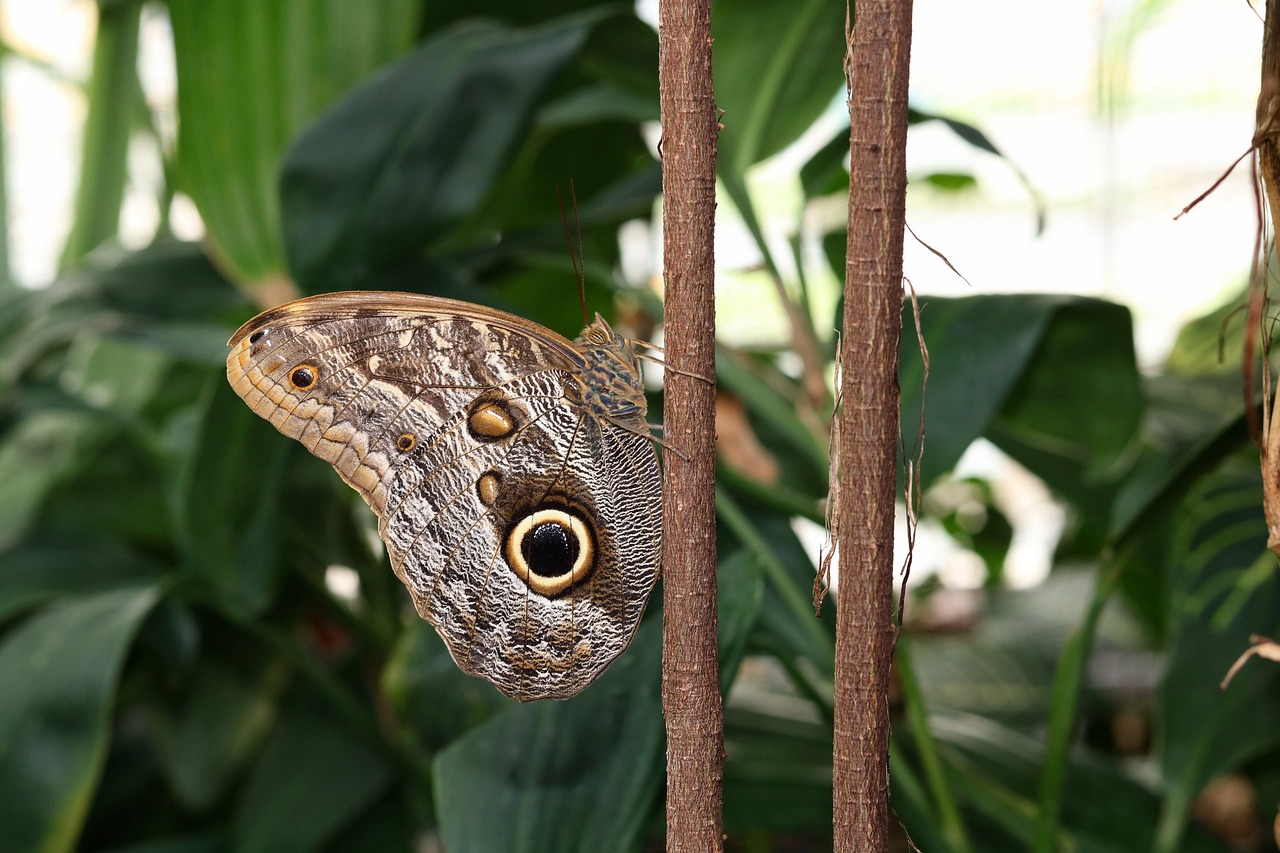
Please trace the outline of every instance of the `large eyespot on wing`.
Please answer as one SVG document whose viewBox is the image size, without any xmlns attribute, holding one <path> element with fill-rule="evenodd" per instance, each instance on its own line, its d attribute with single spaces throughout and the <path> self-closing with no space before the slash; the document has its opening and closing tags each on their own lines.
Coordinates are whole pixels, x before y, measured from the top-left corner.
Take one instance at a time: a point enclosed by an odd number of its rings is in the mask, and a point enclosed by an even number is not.
<svg viewBox="0 0 1280 853">
<path fill-rule="evenodd" d="M 395 571 L 410 590 L 420 613 L 434 624 L 463 670 L 485 677 L 516 699 L 567 698 L 587 685 L 629 644 L 657 575 L 661 520 L 660 481 L 654 452 L 645 436 L 610 424 L 594 409 L 564 395 L 568 376 L 585 388 L 583 356 L 564 339 L 528 321 L 462 303 L 396 294 L 334 294 L 295 302 L 261 315 L 232 336 L 227 378 L 254 411 L 328 461 L 375 508 Z"/>
<path fill-rule="evenodd" d="M 653 449 L 644 437 L 596 421 L 579 410 L 518 384 L 530 393 L 517 396 L 526 424 L 506 438 L 492 441 L 463 421 L 453 451 L 458 461 L 450 466 L 438 458 L 394 485 L 382 530 L 398 572 L 412 593 L 420 614 L 435 625 L 462 670 L 487 678 L 506 694 L 522 701 L 573 696 L 598 676 L 630 643 L 658 573 L 661 523 L 660 478 Z M 420 494 L 420 499 L 400 500 L 400 493 Z"/>
</svg>

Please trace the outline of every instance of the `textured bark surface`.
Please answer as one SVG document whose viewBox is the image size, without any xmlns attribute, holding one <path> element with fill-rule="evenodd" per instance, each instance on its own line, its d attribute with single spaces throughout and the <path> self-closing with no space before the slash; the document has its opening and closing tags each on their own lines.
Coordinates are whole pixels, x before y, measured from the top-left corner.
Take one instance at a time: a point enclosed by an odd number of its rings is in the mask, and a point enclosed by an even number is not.
<svg viewBox="0 0 1280 853">
<path fill-rule="evenodd" d="M 1276 395 L 1269 360 L 1272 338 L 1268 324 L 1263 321 L 1268 300 L 1266 247 L 1264 226 L 1265 218 L 1260 210 L 1257 269 L 1253 278 L 1248 329 L 1251 334 L 1261 334 L 1263 341 L 1263 392 L 1271 398 L 1264 401 L 1260 456 L 1263 481 L 1264 507 L 1269 532 L 1268 547 L 1280 556 L 1280 395 Z M 1280 119 L 1280 0 L 1267 0 L 1262 51 L 1260 92 L 1257 105 L 1254 143 L 1257 169 L 1265 200 L 1265 207 L 1273 229 L 1280 220 Z M 1255 390 L 1254 377 L 1255 351 L 1251 336 L 1244 359 L 1246 411 L 1250 411 Z"/>
<path fill-rule="evenodd" d="M 665 442 L 681 453 L 665 452 L 665 506 L 663 554 L 664 618 L 663 704 L 667 730 L 667 850 L 700 853 L 722 849 L 723 720 L 717 663 L 714 418 L 714 385 L 700 378 L 714 376 L 713 248 L 717 120 L 712 90 L 710 0 L 661 0 L 659 7 L 659 33 L 662 140 L 666 361 L 674 369 L 666 371 Z"/>
<path fill-rule="evenodd" d="M 839 559 L 834 738 L 834 849 L 839 852 L 887 850 L 888 820 L 888 682 L 895 632 L 892 613 L 896 454 L 899 442 L 898 346 L 902 305 L 902 254 L 905 216 L 905 156 L 911 13 L 911 0 L 859 0 L 846 56 L 851 132 L 851 177 L 841 361 L 841 405 L 836 464 L 840 465 L 833 526 Z"/>
</svg>

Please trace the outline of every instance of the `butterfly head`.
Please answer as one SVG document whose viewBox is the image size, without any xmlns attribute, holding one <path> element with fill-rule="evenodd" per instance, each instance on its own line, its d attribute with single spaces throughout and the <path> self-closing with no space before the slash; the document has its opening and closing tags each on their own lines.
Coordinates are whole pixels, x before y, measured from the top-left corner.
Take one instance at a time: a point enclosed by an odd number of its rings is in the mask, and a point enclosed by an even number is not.
<svg viewBox="0 0 1280 853">
<path fill-rule="evenodd" d="M 585 328 L 574 344 L 584 360 L 583 382 L 586 401 L 592 410 L 609 419 L 638 418 L 643 421 L 647 408 L 638 360 L 629 341 L 615 331 L 598 313 L 594 321 Z"/>
</svg>

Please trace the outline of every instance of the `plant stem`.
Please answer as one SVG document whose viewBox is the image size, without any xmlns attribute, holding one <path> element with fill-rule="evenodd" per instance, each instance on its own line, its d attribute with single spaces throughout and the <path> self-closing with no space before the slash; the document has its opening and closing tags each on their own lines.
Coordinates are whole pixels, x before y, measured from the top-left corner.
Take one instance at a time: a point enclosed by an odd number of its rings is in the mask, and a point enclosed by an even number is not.
<svg viewBox="0 0 1280 853">
<path fill-rule="evenodd" d="M 928 717 L 910 653 L 910 643 L 900 636 L 895 651 L 895 664 L 902 689 L 907 718 L 913 732 L 916 746 L 924 773 L 925 781 L 938 813 L 938 826 L 954 853 L 967 853 L 972 849 L 965 828 L 928 723 Z"/>
<path fill-rule="evenodd" d="M 1080 691 L 1101 614 L 1115 586 L 1119 573 L 1118 565 L 1099 576 L 1083 621 L 1074 635 L 1069 638 L 1063 650 L 1052 688 L 1050 713 L 1043 766 L 1039 788 L 1039 805 L 1036 822 L 1036 834 L 1033 849 L 1036 853 L 1053 853 L 1057 848 L 1057 834 L 1063 787 L 1075 725 Z"/>
<path fill-rule="evenodd" d="M 712 92 L 710 0 L 659 0 L 659 74 L 662 129 L 664 264 L 667 365 L 665 400 L 665 441 L 682 452 L 666 454 L 663 523 L 664 623 L 663 702 L 667 731 L 667 850 L 704 853 L 723 849 L 723 712 L 718 673 L 717 638 L 714 384 L 700 377 L 714 376 L 714 225 L 718 121 Z"/>
<path fill-rule="evenodd" d="M 836 430 L 832 529 L 839 561 L 835 682 L 834 768 L 834 851 L 882 851 L 888 848 L 889 673 L 896 631 L 893 622 L 893 553 L 897 451 L 900 431 L 897 365 L 902 306 L 902 255 L 905 226 L 905 156 L 912 3 L 908 0 L 868 0 L 858 3 L 856 24 L 849 23 L 845 63 L 851 131 L 851 169 L 838 421 Z"/>
</svg>

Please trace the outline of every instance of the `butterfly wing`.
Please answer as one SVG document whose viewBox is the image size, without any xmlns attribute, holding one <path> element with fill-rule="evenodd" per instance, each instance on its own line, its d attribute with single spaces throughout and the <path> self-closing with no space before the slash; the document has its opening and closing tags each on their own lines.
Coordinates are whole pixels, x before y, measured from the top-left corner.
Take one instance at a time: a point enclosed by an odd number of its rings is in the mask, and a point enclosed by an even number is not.
<svg viewBox="0 0 1280 853">
<path fill-rule="evenodd" d="M 583 360 L 571 342 L 522 318 L 463 302 L 405 294 L 359 292 L 302 299 L 258 316 L 232 336 L 227 378 L 253 410 L 332 465 L 373 507 L 394 569 L 411 593 L 419 613 L 436 626 L 458 665 L 523 701 L 571 696 L 591 682 L 630 642 L 658 572 L 661 521 L 660 474 L 649 438 L 604 419 L 580 403 Z"/>
</svg>

